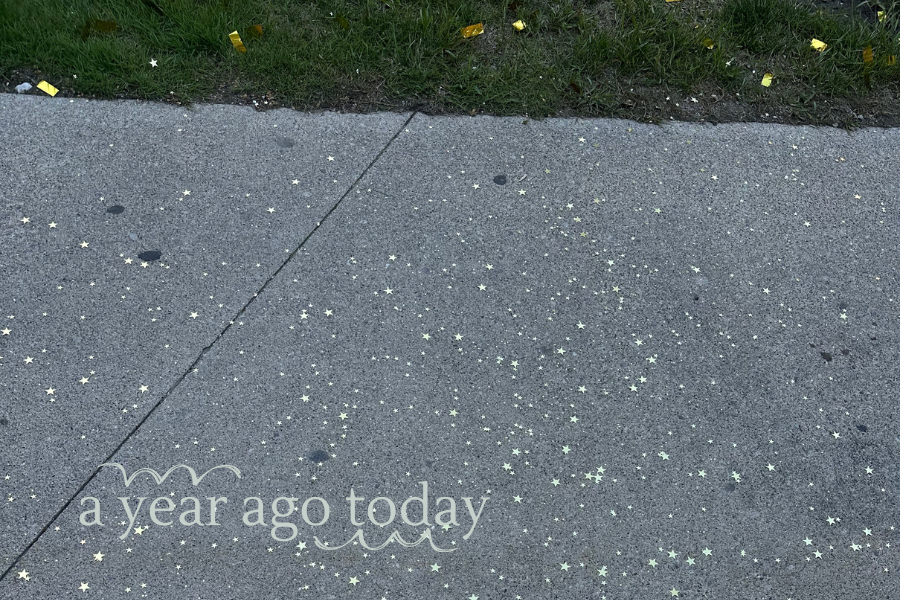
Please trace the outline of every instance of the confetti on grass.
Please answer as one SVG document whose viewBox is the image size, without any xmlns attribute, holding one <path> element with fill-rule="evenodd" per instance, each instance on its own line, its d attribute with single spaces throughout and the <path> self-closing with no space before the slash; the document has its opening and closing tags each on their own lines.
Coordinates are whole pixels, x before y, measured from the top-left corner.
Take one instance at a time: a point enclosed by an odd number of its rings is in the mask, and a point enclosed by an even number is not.
<svg viewBox="0 0 900 600">
<path fill-rule="evenodd" d="M 483 23 L 479 23 L 472 25 L 468 26 L 461 29 L 461 34 L 466 38 L 474 37 L 474 36 L 482 34 L 484 31 Z"/>
<path fill-rule="evenodd" d="M 246 48 L 243 43 L 237 31 L 233 31 L 229 36 L 232 43 L 237 51 L 244 53 L 246 52 Z"/>
<path fill-rule="evenodd" d="M 42 81 L 38 83 L 37 88 L 43 91 L 49 95 L 54 97 L 58 93 L 58 89 L 52 85 L 47 82 L 42 80 Z"/>
</svg>

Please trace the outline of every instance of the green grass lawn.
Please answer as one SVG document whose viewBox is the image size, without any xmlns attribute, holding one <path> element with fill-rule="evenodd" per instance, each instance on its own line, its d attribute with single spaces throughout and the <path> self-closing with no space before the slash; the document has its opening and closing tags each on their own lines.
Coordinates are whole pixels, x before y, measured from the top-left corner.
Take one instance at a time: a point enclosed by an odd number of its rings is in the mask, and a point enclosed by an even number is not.
<svg viewBox="0 0 900 600">
<path fill-rule="evenodd" d="M 205 101 L 256 103 L 260 107 L 426 110 L 431 113 L 548 116 L 622 116 L 648 121 L 675 119 L 740 120 L 856 124 L 894 124 L 900 68 L 896 7 L 886 5 L 883 23 L 858 11 L 819 10 L 787 0 L 626 0 L 538 2 L 517 0 L 510 2 L 368 0 L 312 2 L 277 0 L 0 0 L 0 81 L 8 91 L 23 81 L 47 80 L 65 96 L 154 99 L 186 103 Z M 484 34 L 463 38 L 461 27 L 483 22 Z M 228 36 L 239 31 L 247 52 L 237 52 Z M 813 37 L 829 45 L 822 53 L 810 47 Z M 770 87 L 760 85 L 765 72 L 774 75 Z M 512 26 L 519 19 L 526 24 L 521 32 Z M 871 61 L 865 61 L 865 48 L 872 47 Z"/>
</svg>

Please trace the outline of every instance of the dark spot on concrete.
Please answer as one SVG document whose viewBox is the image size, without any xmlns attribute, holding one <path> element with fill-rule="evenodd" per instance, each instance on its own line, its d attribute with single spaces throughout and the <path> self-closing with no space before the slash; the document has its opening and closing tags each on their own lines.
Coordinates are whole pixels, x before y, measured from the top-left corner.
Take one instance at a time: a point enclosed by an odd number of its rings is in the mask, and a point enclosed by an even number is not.
<svg viewBox="0 0 900 600">
<path fill-rule="evenodd" d="M 839 309 L 843 310 L 847 308 L 848 308 L 848 304 L 846 302 L 843 302 L 839 303 Z"/>
<path fill-rule="evenodd" d="M 283 148 L 287 148 L 295 146 L 295 141 L 293 139 L 285 137 L 276 137 L 276 144 Z"/>
<path fill-rule="evenodd" d="M 736 488 L 734 484 L 732 483 L 728 483 L 725 487 L 725 489 L 726 491 L 731 492 L 735 491 Z"/>
<path fill-rule="evenodd" d="M 0 425 L 5 426 L 7 426 L 9 423 L 8 419 L 4 417 L 5 418 L 0 418 Z"/>
<path fill-rule="evenodd" d="M 146 251 L 138 254 L 138 258 L 142 260 L 147 262 L 156 260 L 160 259 L 161 255 L 161 251 L 157 251 Z"/>
<path fill-rule="evenodd" d="M 867 426 L 863 425 L 857 425 L 857 429 L 862 432 L 867 432 L 868 429 Z"/>
<path fill-rule="evenodd" d="M 846 356 L 850 354 L 850 350 L 848 349 L 842 349 L 841 351 L 842 355 Z"/>
<path fill-rule="evenodd" d="M 815 348 L 816 347 L 815 344 L 809 343 L 811 344 L 809 344 L 811 348 Z"/>
<path fill-rule="evenodd" d="M 307 458 L 314 462 L 322 462 L 327 461 L 330 457 L 328 453 L 322 450 L 314 450 Z"/>
<path fill-rule="evenodd" d="M 831 354 L 827 352 L 820 352 L 820 354 L 825 361 L 827 362 L 831 362 L 833 358 Z"/>
<path fill-rule="evenodd" d="M 699 296 L 697 296 L 695 295 L 693 299 L 695 300 L 693 301 L 697 301 L 699 300 Z"/>
<path fill-rule="evenodd" d="M 115 214 L 120 214 L 124 212 L 124 207 L 120 205 L 113 205 L 108 208 L 106 212 L 108 213 Z"/>
<path fill-rule="evenodd" d="M 495 184 L 501 185 L 505 185 L 507 182 L 507 177 L 504 175 L 496 175 L 493 180 Z"/>
</svg>

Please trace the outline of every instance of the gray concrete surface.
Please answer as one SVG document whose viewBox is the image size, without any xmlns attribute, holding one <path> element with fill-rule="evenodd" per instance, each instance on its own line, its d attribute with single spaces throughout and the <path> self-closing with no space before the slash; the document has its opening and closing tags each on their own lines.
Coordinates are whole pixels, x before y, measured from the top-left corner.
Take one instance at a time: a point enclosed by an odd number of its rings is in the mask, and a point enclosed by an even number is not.
<svg viewBox="0 0 900 600">
<path fill-rule="evenodd" d="M 4 454 L 0 524 L 3 598 L 713 598 L 891 598 L 898 586 L 897 359 L 898 131 L 844 131 L 751 124 L 649 126 L 624 121 L 430 117 L 420 114 L 310 115 L 218 105 L 186 110 L 156 105 L 1 96 L 0 283 L 0 406 Z M 428 483 L 428 525 L 414 500 L 403 523 L 400 505 L 421 493 Z M 156 497 L 172 499 L 174 512 L 149 514 Z M 265 524 L 248 526 L 256 502 L 260 498 Z M 163 255 L 142 268 L 136 255 L 148 249 Z M 212 525 L 208 497 L 225 498 Z M 288 512 L 289 497 L 297 509 L 273 526 L 273 510 Z M 450 501 L 454 498 L 457 522 L 443 527 Z M 95 504 L 103 525 L 85 525 Z M 360 500 L 351 525 L 350 488 Z M 402 540 L 376 550 L 396 531 Z"/>
</svg>

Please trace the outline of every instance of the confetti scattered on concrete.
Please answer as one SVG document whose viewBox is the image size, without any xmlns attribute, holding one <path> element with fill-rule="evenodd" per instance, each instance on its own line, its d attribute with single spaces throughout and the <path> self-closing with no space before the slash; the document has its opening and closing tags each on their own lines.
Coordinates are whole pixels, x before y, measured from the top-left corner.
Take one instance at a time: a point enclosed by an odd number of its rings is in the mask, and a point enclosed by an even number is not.
<svg viewBox="0 0 900 600">
<path fill-rule="evenodd" d="M 134 102 L 106 103 L 11 95 L 0 97 L 0 123 L 9 141 L 0 152 L 4 217 L 0 221 L 0 429 L 6 451 L 0 507 L 1 597 L 292 597 L 439 598 L 772 598 L 881 597 L 896 587 L 899 429 L 894 398 L 898 332 L 897 185 L 893 165 L 900 143 L 896 130 L 843 131 L 753 124 L 648 126 L 624 121 L 430 117 L 419 114 L 335 115 L 206 106 L 190 110 Z"/>
</svg>

